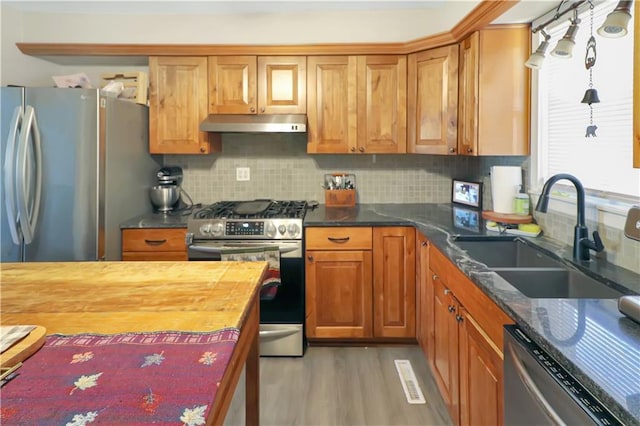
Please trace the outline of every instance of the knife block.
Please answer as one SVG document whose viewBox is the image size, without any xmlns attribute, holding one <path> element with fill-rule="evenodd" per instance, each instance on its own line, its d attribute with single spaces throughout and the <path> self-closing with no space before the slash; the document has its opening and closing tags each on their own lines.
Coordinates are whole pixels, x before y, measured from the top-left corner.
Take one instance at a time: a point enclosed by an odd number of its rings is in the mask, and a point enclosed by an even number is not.
<svg viewBox="0 0 640 426">
<path fill-rule="evenodd" d="M 355 206 L 356 202 L 356 189 L 339 189 L 337 190 L 325 190 L 325 207 L 351 207 Z"/>
</svg>

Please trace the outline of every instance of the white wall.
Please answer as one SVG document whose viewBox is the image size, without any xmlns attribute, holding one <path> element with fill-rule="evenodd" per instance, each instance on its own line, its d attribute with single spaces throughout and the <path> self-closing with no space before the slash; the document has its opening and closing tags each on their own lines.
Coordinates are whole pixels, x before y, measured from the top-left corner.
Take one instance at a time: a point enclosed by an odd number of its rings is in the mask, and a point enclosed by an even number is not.
<svg viewBox="0 0 640 426">
<path fill-rule="evenodd" d="M 97 86 L 100 72 L 146 70 L 146 66 L 94 65 L 75 57 L 72 65 L 60 65 L 23 55 L 15 46 L 15 42 L 52 43 L 126 43 L 191 44 L 291 44 L 405 42 L 448 30 L 477 5 L 479 0 L 447 2 L 447 7 L 431 6 L 419 9 L 315 11 L 311 12 L 297 11 L 273 13 L 203 14 L 175 14 L 181 10 L 180 2 L 76 2 L 77 9 L 83 12 L 91 10 L 87 5 L 91 5 L 94 10 L 111 10 L 111 14 L 99 13 L 44 13 L 31 11 L 31 3 L 0 1 L 2 19 L 2 64 L 0 70 L 0 84 L 51 85 L 51 75 L 85 72 Z M 196 5 L 204 6 L 207 2 L 188 2 L 190 13 Z M 50 9 L 60 9 L 64 2 L 51 2 Z M 113 13 L 115 4 L 123 13 Z M 140 8 L 146 5 L 149 13 Z M 65 2 L 73 7 L 74 2 Z"/>
</svg>

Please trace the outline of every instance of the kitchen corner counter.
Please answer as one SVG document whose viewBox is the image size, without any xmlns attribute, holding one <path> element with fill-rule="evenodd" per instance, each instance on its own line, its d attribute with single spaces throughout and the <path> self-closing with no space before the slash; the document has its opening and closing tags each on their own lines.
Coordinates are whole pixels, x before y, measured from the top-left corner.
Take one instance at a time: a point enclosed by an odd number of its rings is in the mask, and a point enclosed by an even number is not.
<svg viewBox="0 0 640 426">
<path fill-rule="evenodd" d="M 640 425 L 640 325 L 618 312 L 616 299 L 535 299 L 526 297 L 485 265 L 473 259 L 455 244 L 454 237 L 460 235 L 498 235 L 485 229 L 482 219 L 477 229 L 454 226 L 454 205 L 448 204 L 362 204 L 352 208 L 327 208 L 323 205 L 306 214 L 304 226 L 414 226 L 476 285 L 508 314 L 532 338 L 572 374 L 625 424 Z M 595 261 L 580 265 L 582 272 L 605 279 L 611 285 L 630 293 L 640 294 L 640 274 L 604 262 Z M 571 248 L 542 236 L 535 238 L 520 237 L 558 257 L 568 266 L 577 267 L 571 260 Z"/>
<path fill-rule="evenodd" d="M 167 213 L 167 214 L 153 212 L 141 215 L 130 219 L 120 224 L 120 229 L 134 229 L 157 228 L 187 228 L 187 221 L 193 210 L 186 210 L 184 211 Z"/>
</svg>

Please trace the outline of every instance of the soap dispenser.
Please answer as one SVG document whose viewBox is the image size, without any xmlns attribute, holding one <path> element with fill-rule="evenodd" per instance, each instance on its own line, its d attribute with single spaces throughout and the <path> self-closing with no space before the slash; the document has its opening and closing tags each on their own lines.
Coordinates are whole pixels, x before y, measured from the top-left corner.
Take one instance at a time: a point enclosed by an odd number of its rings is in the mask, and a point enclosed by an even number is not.
<svg viewBox="0 0 640 426">
<path fill-rule="evenodd" d="M 530 202 L 528 194 L 525 193 L 522 185 L 519 185 L 519 189 L 515 197 L 514 202 L 514 212 L 516 215 L 520 215 L 524 216 L 529 215 L 530 207 Z"/>
</svg>

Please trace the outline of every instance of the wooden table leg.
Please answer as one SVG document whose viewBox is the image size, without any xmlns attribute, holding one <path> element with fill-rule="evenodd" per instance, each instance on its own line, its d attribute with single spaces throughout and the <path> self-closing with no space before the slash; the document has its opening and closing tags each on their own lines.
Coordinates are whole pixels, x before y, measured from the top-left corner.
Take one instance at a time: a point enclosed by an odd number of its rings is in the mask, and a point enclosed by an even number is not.
<svg viewBox="0 0 640 426">
<path fill-rule="evenodd" d="M 255 332 L 250 345 L 245 364 L 245 388 L 246 392 L 245 397 L 246 410 L 245 425 L 259 425 L 260 410 L 259 403 L 259 393 L 260 391 L 259 380 L 259 300 L 256 296 L 256 304 L 254 318 L 255 316 Z"/>
</svg>

